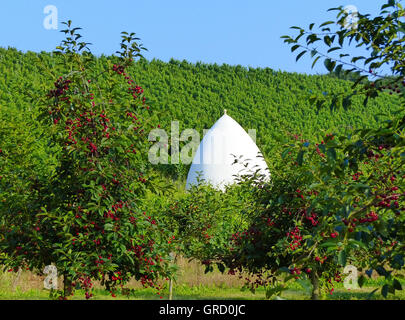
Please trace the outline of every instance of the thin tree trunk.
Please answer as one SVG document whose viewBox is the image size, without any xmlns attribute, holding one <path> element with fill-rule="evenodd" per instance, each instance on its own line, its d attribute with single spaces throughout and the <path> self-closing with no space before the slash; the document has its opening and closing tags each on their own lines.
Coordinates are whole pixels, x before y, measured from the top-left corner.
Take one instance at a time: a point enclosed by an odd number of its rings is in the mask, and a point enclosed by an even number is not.
<svg viewBox="0 0 405 320">
<path fill-rule="evenodd" d="M 311 282 L 313 287 L 312 289 L 311 300 L 319 300 L 320 292 L 319 283 L 319 279 L 317 273 L 314 271 L 312 271 L 311 276 Z"/>
<path fill-rule="evenodd" d="M 171 277 L 169 280 L 169 300 L 173 300 L 173 280 Z M 176 254 L 172 252 L 171 254 L 170 252 L 170 256 L 174 258 L 174 264 L 176 264 L 177 260 L 177 256 Z"/>
<path fill-rule="evenodd" d="M 22 268 L 19 268 L 15 279 L 14 279 L 12 287 L 13 287 L 13 292 L 15 292 L 17 285 L 18 285 L 22 270 L 20 269 Z"/>
<path fill-rule="evenodd" d="M 173 300 L 173 281 L 171 278 L 169 281 L 169 300 Z"/>
<path fill-rule="evenodd" d="M 64 298 L 66 298 L 72 294 L 72 282 L 71 280 L 65 272 L 64 277 Z"/>
</svg>

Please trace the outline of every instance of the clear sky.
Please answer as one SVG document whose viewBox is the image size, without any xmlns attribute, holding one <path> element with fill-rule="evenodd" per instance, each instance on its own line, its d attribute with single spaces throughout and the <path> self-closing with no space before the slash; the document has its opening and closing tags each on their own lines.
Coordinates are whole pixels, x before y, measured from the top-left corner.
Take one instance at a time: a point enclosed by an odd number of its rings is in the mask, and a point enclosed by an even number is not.
<svg viewBox="0 0 405 320">
<path fill-rule="evenodd" d="M 149 52 L 145 53 L 145 57 L 149 60 L 156 58 L 167 62 L 171 58 L 193 62 L 200 62 L 236 65 L 256 67 L 268 67 L 278 70 L 312 73 L 324 73 L 325 69 L 321 64 L 312 71 L 309 57 L 295 63 L 295 55 L 291 54 L 290 47 L 284 44 L 280 36 L 294 33 L 289 27 L 295 25 L 306 27 L 312 22 L 322 22 L 333 19 L 337 13 L 326 11 L 331 7 L 354 5 L 362 12 L 376 14 L 385 0 L 256 0 L 132 0 L 0 0 L 0 47 L 14 47 L 23 51 L 52 51 L 63 38 L 61 22 L 70 19 L 74 25 L 83 28 L 82 33 L 84 40 L 92 43 L 92 52 L 96 54 L 113 54 L 118 48 L 121 31 L 136 32 Z M 48 5 L 54 5 L 58 10 L 58 30 L 48 30 L 42 25 L 46 16 L 43 9 Z"/>
</svg>

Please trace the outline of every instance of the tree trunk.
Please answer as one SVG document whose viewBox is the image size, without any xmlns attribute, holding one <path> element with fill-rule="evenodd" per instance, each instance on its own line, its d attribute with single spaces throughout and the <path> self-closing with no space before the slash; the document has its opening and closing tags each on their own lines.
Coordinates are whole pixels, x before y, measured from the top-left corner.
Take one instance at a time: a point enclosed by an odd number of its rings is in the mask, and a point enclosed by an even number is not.
<svg viewBox="0 0 405 320">
<path fill-rule="evenodd" d="M 171 277 L 169 280 L 169 300 L 173 300 L 173 280 Z M 176 264 L 177 260 L 177 255 L 173 252 L 171 252 L 170 255 L 173 259 L 174 264 Z"/>
<path fill-rule="evenodd" d="M 173 300 L 173 281 L 171 278 L 169 281 L 169 300 Z"/>
<path fill-rule="evenodd" d="M 64 290 L 63 292 L 64 298 L 71 296 L 72 292 L 72 282 L 71 280 L 65 272 L 64 277 Z"/>
<path fill-rule="evenodd" d="M 13 289 L 13 293 L 14 291 L 15 293 L 17 286 L 18 285 L 22 270 L 20 269 L 22 268 L 19 268 L 15 279 L 14 280 L 12 285 Z"/>
<path fill-rule="evenodd" d="M 311 300 L 319 300 L 320 292 L 319 283 L 319 279 L 317 273 L 314 271 L 312 271 L 311 276 L 311 282 L 313 287 L 312 289 Z"/>
</svg>

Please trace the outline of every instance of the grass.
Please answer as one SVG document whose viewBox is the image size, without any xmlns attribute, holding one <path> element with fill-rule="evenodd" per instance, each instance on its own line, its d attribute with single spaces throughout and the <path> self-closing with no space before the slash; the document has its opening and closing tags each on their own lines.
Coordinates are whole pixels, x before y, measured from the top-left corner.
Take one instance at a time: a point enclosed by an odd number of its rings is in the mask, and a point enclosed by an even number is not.
<svg viewBox="0 0 405 320">
<path fill-rule="evenodd" d="M 187 284 L 179 284 L 174 287 L 174 300 L 261 300 L 265 299 L 265 292 L 263 288 L 259 288 L 255 294 L 247 290 L 242 291 L 240 287 L 231 287 L 224 285 L 205 285 L 191 286 Z M 49 300 L 49 291 L 44 289 L 34 288 L 24 290 L 19 285 L 13 291 L 11 286 L 7 287 L 2 283 L 0 294 L 0 300 Z M 155 290 L 149 288 L 145 289 L 141 288 L 135 289 L 133 293 L 128 297 L 119 293 L 114 299 L 107 291 L 97 287 L 94 291 L 94 300 L 161 300 Z M 342 287 L 336 289 L 332 295 L 325 293 L 322 299 L 331 300 L 363 300 L 368 298 L 369 294 L 377 286 L 370 283 L 363 288 L 349 291 Z M 308 300 L 310 297 L 309 293 L 295 285 L 291 285 L 282 295 L 282 299 L 295 300 Z M 405 291 L 397 291 L 395 296 L 390 294 L 387 299 L 405 299 Z M 77 290 L 73 300 L 84 300 L 84 292 L 81 290 Z M 168 290 L 166 289 L 162 292 L 163 300 L 168 300 Z M 378 291 L 371 299 L 384 299 Z"/>
<path fill-rule="evenodd" d="M 241 290 L 244 281 L 235 276 L 221 274 L 218 270 L 205 275 L 203 266 L 195 262 L 190 262 L 183 259 L 179 261 L 179 268 L 178 279 L 174 286 L 173 295 L 174 300 L 265 300 L 265 288 L 258 288 L 254 294 L 248 290 Z M 42 288 L 44 276 L 38 276 L 28 272 L 22 272 L 18 280 L 15 273 L 0 273 L 0 300 L 49 300 L 49 291 Z M 168 284 L 159 295 L 154 289 L 144 289 L 137 281 L 131 281 L 127 287 L 134 289 L 129 297 L 120 293 L 114 298 L 96 282 L 93 300 L 160 300 L 160 294 L 164 300 L 168 300 Z M 327 293 L 323 294 L 322 299 L 329 300 L 363 300 L 369 298 L 369 293 L 376 288 L 381 288 L 384 278 L 373 278 L 367 280 L 363 288 L 348 291 L 339 283 L 332 295 Z M 286 291 L 282 293 L 281 298 L 291 300 L 310 300 L 310 292 L 306 290 L 297 283 L 291 283 Z M 405 290 L 397 291 L 395 295 L 389 294 L 387 299 L 405 300 Z M 85 300 L 83 291 L 77 290 L 72 300 Z M 374 300 L 384 299 L 379 290 L 370 298 Z M 405 289 L 405 279 L 401 284 Z M 63 285 L 60 280 L 59 287 Z"/>
<path fill-rule="evenodd" d="M 265 294 L 264 289 L 260 289 L 254 294 L 249 291 L 243 291 L 239 288 L 235 287 L 228 287 L 208 286 L 204 285 L 191 287 L 187 285 L 179 285 L 174 288 L 174 300 L 265 300 Z M 93 300 L 161 300 L 153 289 L 140 289 L 136 290 L 128 297 L 122 294 L 117 294 L 117 297 L 112 297 L 107 291 L 97 288 L 94 292 Z M 5 290 L 0 290 L 0 300 L 49 300 L 49 291 L 44 289 L 31 289 L 24 291 L 17 287 L 15 291 Z M 343 288 L 337 288 L 332 295 L 324 294 L 322 299 L 327 300 L 364 300 L 368 298 L 369 294 L 375 287 L 365 287 L 360 289 L 349 291 Z M 287 289 L 280 298 L 290 300 L 309 300 L 309 294 L 303 290 L 291 289 Z M 405 293 L 402 291 L 397 291 L 395 296 L 389 293 L 388 299 L 397 300 L 405 300 Z M 77 290 L 71 300 L 85 300 L 83 291 Z M 380 293 L 377 293 L 370 299 L 375 300 L 383 299 Z M 163 300 L 168 300 L 168 293 L 166 289 L 163 293 Z"/>
</svg>

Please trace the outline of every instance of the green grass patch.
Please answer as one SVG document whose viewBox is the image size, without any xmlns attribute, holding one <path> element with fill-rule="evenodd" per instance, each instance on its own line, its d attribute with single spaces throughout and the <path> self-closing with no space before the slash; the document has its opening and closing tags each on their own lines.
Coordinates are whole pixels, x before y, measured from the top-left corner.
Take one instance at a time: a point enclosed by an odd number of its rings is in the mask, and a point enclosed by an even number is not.
<svg viewBox="0 0 405 320">
<path fill-rule="evenodd" d="M 173 296 L 174 300 L 265 300 L 265 292 L 264 288 L 258 288 L 255 293 L 235 287 L 208 285 L 192 286 L 184 284 L 174 287 Z M 365 299 L 377 300 L 384 299 L 379 290 L 370 298 L 370 294 L 377 286 L 368 286 L 354 290 L 346 290 L 343 286 L 336 288 L 333 294 L 324 293 L 321 299 L 328 300 L 367 300 Z M 118 293 L 116 297 L 112 297 L 110 293 L 105 290 L 96 288 L 93 292 L 94 294 L 93 300 L 161 300 L 159 296 L 154 289 L 149 288 L 143 289 L 136 289 L 128 296 Z M 49 299 L 49 291 L 44 289 L 32 289 L 24 291 L 17 287 L 15 291 L 2 289 L 0 292 L 0 300 L 45 300 Z M 305 292 L 302 288 L 294 284 L 284 291 L 281 297 L 274 297 L 274 299 L 301 300 L 310 300 L 309 292 Z M 402 291 L 396 291 L 395 295 L 389 294 L 387 299 L 398 300 L 405 300 L 405 293 L 403 289 Z M 85 300 L 84 291 L 77 290 L 71 300 Z M 168 300 L 168 291 L 166 288 L 162 293 L 162 300 Z"/>
</svg>

